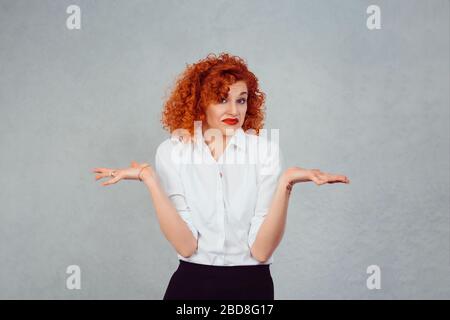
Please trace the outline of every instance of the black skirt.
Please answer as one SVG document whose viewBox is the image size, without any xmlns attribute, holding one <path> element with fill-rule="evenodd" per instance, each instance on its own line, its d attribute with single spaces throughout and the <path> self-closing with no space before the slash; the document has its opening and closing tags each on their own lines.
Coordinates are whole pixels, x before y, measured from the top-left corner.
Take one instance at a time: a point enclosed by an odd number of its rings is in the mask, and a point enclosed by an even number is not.
<svg viewBox="0 0 450 320">
<path fill-rule="evenodd" d="M 229 300 L 274 300 L 274 287 L 269 264 L 260 265 L 220 266 L 207 265 L 188 262 L 180 260 L 179 266 L 172 276 L 165 293 L 163 300 L 220 300 L 224 299 Z"/>
</svg>

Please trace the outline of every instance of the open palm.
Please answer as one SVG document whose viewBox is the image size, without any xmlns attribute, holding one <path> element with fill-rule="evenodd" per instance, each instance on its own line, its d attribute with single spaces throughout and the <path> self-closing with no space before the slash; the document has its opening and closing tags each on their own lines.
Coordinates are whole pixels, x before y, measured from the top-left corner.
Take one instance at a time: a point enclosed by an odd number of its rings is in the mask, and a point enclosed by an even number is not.
<svg viewBox="0 0 450 320">
<path fill-rule="evenodd" d="M 350 180 L 344 175 L 338 174 L 334 174 L 323 172 L 318 169 L 306 169 L 298 167 L 291 167 L 285 171 L 291 186 L 292 185 L 299 182 L 305 182 L 312 181 L 318 185 L 322 185 L 328 183 L 332 184 L 333 183 L 344 183 L 349 184 Z"/>
</svg>

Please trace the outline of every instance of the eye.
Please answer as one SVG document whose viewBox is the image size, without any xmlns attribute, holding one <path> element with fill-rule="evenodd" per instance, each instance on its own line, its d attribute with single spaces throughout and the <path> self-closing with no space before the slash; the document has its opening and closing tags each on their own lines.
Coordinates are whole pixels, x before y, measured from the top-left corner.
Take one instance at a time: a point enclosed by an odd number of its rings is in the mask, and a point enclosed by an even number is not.
<svg viewBox="0 0 450 320">
<path fill-rule="evenodd" d="M 242 104 L 245 104 L 246 103 L 246 99 L 245 98 L 241 98 L 241 99 L 238 100 L 243 102 L 240 103 Z"/>
<path fill-rule="evenodd" d="M 226 103 L 226 99 L 225 98 L 221 98 L 220 101 L 220 103 Z"/>
</svg>

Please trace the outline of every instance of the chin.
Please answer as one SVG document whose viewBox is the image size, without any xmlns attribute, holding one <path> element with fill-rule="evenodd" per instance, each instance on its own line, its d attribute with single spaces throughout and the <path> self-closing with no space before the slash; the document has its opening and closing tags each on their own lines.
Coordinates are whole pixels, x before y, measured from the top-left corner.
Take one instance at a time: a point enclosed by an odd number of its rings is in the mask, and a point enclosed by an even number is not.
<svg viewBox="0 0 450 320">
<path fill-rule="evenodd" d="M 224 135 L 228 134 L 227 133 L 227 129 L 229 133 L 229 135 L 233 135 L 235 130 L 236 130 L 240 127 L 239 124 L 237 124 L 232 126 L 226 125 L 222 126 L 223 129 L 221 130 Z"/>
</svg>

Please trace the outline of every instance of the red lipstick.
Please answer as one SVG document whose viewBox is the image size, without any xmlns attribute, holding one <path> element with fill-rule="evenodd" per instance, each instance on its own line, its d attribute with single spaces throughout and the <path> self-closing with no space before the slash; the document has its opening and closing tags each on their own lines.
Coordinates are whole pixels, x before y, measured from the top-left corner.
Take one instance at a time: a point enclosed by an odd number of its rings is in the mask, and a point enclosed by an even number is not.
<svg viewBox="0 0 450 320">
<path fill-rule="evenodd" d="M 239 122 L 238 119 L 234 118 L 227 118 L 221 121 L 229 125 L 234 125 L 238 123 Z"/>
</svg>

